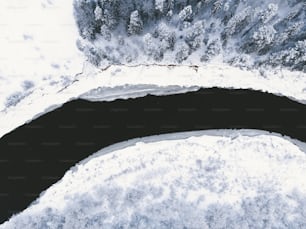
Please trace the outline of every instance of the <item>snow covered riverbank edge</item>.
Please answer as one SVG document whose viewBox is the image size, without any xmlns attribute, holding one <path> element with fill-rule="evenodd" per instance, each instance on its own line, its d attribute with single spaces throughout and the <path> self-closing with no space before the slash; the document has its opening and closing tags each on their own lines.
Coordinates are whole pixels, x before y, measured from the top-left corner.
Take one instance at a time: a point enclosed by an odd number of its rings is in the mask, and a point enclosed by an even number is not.
<svg viewBox="0 0 306 229">
<path fill-rule="evenodd" d="M 53 228 L 97 228 L 101 227 L 112 228 L 122 224 L 127 227 L 150 228 L 160 228 L 165 222 L 168 226 L 173 224 L 177 228 L 236 228 L 254 226 L 258 228 L 269 228 L 274 226 L 296 228 L 305 226 L 305 190 L 306 184 L 304 178 L 306 154 L 306 144 L 277 134 L 254 130 L 210 130 L 206 131 L 187 132 L 163 135 L 134 139 L 105 148 L 79 163 L 68 171 L 61 180 L 42 193 L 40 198 L 20 214 L 15 215 L 0 228 L 39 228 L 46 226 Z"/>
<path fill-rule="evenodd" d="M 152 65 L 122 66 L 114 65 L 100 70 L 88 64 L 83 67 L 83 72 L 71 77 L 70 81 L 64 84 L 61 82 L 53 84 L 43 84 L 36 87 L 26 96 L 20 99 L 16 105 L 8 107 L 0 112 L 0 132 L 0 137 L 11 131 L 19 126 L 36 118 L 61 106 L 67 102 L 79 98 L 95 101 L 111 101 L 117 99 L 123 99 L 141 97 L 149 94 L 156 95 L 163 95 L 180 93 L 184 93 L 188 91 L 194 91 L 200 88 L 210 88 L 214 87 L 236 89 L 249 89 L 261 91 L 287 97 L 301 103 L 306 104 L 306 78 L 304 73 L 287 71 L 280 71 L 263 76 L 255 71 L 249 71 L 224 65 L 186 66 L 179 65 L 175 66 Z"/>
</svg>

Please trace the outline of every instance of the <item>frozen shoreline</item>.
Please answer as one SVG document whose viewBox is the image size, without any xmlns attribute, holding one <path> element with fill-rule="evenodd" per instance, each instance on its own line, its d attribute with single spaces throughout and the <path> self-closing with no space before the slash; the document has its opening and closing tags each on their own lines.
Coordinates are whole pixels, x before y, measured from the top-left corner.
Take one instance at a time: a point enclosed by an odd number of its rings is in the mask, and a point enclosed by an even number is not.
<svg viewBox="0 0 306 229">
<path fill-rule="evenodd" d="M 306 144 L 277 134 L 254 130 L 208 130 L 160 135 L 135 139 L 119 143 L 103 149 L 77 164 L 69 170 L 61 180 L 42 193 L 39 199 L 34 202 L 23 212 L 14 216 L 0 227 L 4 228 L 25 227 L 38 228 L 44 224 L 56 228 L 60 226 L 73 228 L 81 225 L 85 228 L 112 227 L 118 223 L 132 227 L 134 214 L 150 219 L 141 226 L 156 227 L 165 220 L 169 220 L 177 225 L 188 225 L 192 227 L 203 225 L 220 224 L 226 227 L 230 221 L 238 228 L 243 225 L 252 225 L 267 222 L 271 225 L 302 225 L 306 223 L 303 219 L 303 209 L 298 207 L 303 205 L 303 199 L 306 195 L 304 191 L 306 186 L 303 176 L 306 169 Z M 222 218 L 209 218 L 209 212 L 214 211 L 215 207 L 223 209 Z M 173 211 L 180 212 L 186 214 L 191 206 L 192 211 L 179 220 Z M 160 196 L 151 196 L 152 189 L 162 190 Z M 126 202 L 126 196 L 135 197 L 132 202 Z M 158 207 L 159 215 L 149 206 Z M 165 215 L 161 213 L 166 209 L 173 209 Z M 98 221 L 95 217 L 96 213 L 103 215 Z M 112 203 L 117 206 L 109 208 L 107 203 Z M 136 198 L 141 190 L 145 192 L 141 194 L 140 199 Z M 265 216 L 265 211 L 269 211 L 273 215 Z M 247 212 L 258 211 L 255 215 Z M 115 216 L 110 220 L 109 215 Z M 126 212 L 133 212 L 132 216 Z M 201 172 L 204 167 L 206 172 Z M 199 217 L 203 213 L 205 217 Z"/>
<path fill-rule="evenodd" d="M 303 74 L 299 72 L 287 72 L 287 74 L 293 74 L 285 79 L 281 76 L 272 74 L 267 77 L 263 77 L 252 71 L 247 71 L 228 66 L 209 65 L 196 67 L 192 66 L 133 66 L 111 66 L 104 70 L 99 70 L 90 65 L 85 65 L 83 72 L 70 79 L 70 83 L 64 84 L 60 83 L 51 85 L 45 84 L 32 90 L 30 94 L 21 100 L 15 105 L 0 111 L 0 120 L 6 120 L 0 123 L 0 137 L 11 131 L 19 126 L 63 105 L 67 102 L 76 99 L 81 98 L 94 101 L 111 101 L 119 98 L 123 99 L 141 97 L 149 94 L 156 95 L 164 95 L 182 93 L 189 91 L 193 91 L 202 88 L 210 88 L 214 87 L 234 89 L 248 89 L 261 91 L 287 97 L 304 104 L 306 103 L 306 81 L 304 82 Z"/>
</svg>

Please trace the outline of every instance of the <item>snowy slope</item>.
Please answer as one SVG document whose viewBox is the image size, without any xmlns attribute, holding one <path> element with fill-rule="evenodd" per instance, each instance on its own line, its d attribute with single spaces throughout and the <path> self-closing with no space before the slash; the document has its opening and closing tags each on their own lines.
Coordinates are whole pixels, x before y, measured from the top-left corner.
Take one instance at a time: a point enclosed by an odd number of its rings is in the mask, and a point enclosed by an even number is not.
<svg viewBox="0 0 306 229">
<path fill-rule="evenodd" d="M 225 228 L 306 228 L 306 182 L 305 178 L 306 168 L 306 145 L 297 141 L 260 131 L 219 131 L 207 131 L 155 136 L 121 143 L 102 150 L 75 166 L 57 183 L 44 192 L 39 199 L 23 212 L 13 217 L 0 227 L 4 229 L 17 228 L 70 228 Z"/>
</svg>

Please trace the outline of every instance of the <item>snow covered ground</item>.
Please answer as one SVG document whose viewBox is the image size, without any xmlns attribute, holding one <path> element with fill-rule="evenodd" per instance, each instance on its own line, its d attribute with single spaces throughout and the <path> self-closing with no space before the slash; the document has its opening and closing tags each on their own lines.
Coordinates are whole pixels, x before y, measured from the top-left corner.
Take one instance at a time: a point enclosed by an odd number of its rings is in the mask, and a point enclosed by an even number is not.
<svg viewBox="0 0 306 229">
<path fill-rule="evenodd" d="M 261 131 L 248 130 L 236 131 L 220 130 L 212 131 L 190 132 L 157 136 L 127 141 L 104 149 L 78 164 L 65 174 L 61 181 L 50 187 L 27 209 L 0 226 L 4 229 L 17 228 L 70 228 L 233 228 L 306 228 L 306 144 L 285 137 Z"/>
<path fill-rule="evenodd" d="M 160 95 L 174 93 L 179 93 L 195 90 L 201 87 L 205 88 L 214 87 L 254 89 L 288 97 L 299 102 L 306 104 L 306 73 L 302 71 L 291 71 L 280 68 L 263 72 L 255 69 L 241 68 L 229 65 L 215 58 L 208 63 L 202 63 L 198 66 L 193 66 L 198 60 L 169 66 L 163 63 L 147 65 L 139 63 L 133 64 L 104 66 L 98 68 L 88 63 L 84 54 L 79 51 L 76 44 L 79 37 L 78 31 L 73 14 L 73 7 L 72 0 L 30 0 L 26 1 L 18 0 L 0 1 L 0 17 L 1 25 L 0 46 L 1 50 L 0 57 L 0 137 L 21 125 L 69 101 L 80 97 L 92 100 L 112 100 L 118 98 L 124 98 L 142 96 L 150 93 Z M 300 11 L 302 4 L 297 4 L 296 8 Z"/>
<path fill-rule="evenodd" d="M 50 84 L 63 83 L 78 73 L 81 72 L 84 60 L 82 53 L 76 48 L 75 41 L 78 34 L 73 15 L 72 0 L 29 0 L 25 1 L 21 0 L 14 0 L 10 1 L 0 1 L 0 27 L 1 31 L 0 40 L 0 108 L 2 112 L 7 106 L 13 106 L 24 97 L 28 96 L 35 90 L 40 90 L 43 85 Z"/>
<path fill-rule="evenodd" d="M 161 31 L 144 36 L 149 48 L 145 53 L 151 61 L 138 62 L 145 59 L 140 55 L 135 63 L 132 56 L 126 55 L 124 61 L 105 63 L 94 66 L 91 57 L 100 57 L 99 49 L 109 50 L 109 45 L 122 45 L 122 39 L 107 43 L 109 28 L 98 28 L 100 39 L 93 42 L 87 37 L 90 28 L 86 27 L 81 40 L 73 13 L 73 0 L 12 0 L 0 2 L 0 138 L 17 127 L 76 98 L 101 101 L 144 96 L 148 94 L 165 95 L 212 87 L 253 89 L 287 97 L 306 105 L 306 75 L 303 64 L 305 60 L 305 3 L 299 0 L 291 1 L 275 0 L 264 9 L 253 7 L 243 8 L 248 1 L 241 1 L 235 9 L 235 1 L 204 2 L 215 9 L 216 17 L 230 15 L 229 9 L 239 12 L 234 18 L 206 23 L 205 33 L 212 33 L 206 40 L 202 31 L 190 42 L 187 38 L 194 35 L 190 26 L 203 24 L 191 21 L 192 9 L 203 9 L 202 5 L 185 6 L 181 12 L 176 12 L 179 7 L 173 9 L 179 17 L 170 23 L 180 23 L 181 31 L 178 35 L 185 39 L 170 47 L 171 40 L 161 37 L 164 27 L 158 27 Z M 33 205 L 4 224 L 0 228 L 102 228 L 126 226 L 142 228 L 184 228 L 247 228 L 251 225 L 257 228 L 306 228 L 306 165 L 305 144 L 265 132 L 239 131 L 207 131 L 161 136 L 134 140 L 104 149 L 68 171 L 61 181 L 49 188 Z M 135 10 L 128 15 L 129 23 L 127 36 L 136 36 L 127 39 L 122 51 L 133 45 L 145 22 Z M 264 51 L 268 48 L 282 58 L 275 60 L 287 67 L 269 68 L 265 71 L 251 67 L 270 58 Z M 95 7 L 94 20 L 102 23 L 105 15 Z M 164 1 L 159 0 L 156 6 L 160 13 L 170 16 L 165 10 Z M 221 41 L 217 36 L 227 39 L 230 49 L 221 50 Z M 165 61 L 155 61 L 161 50 L 165 55 Z M 240 55 L 240 44 L 251 49 Z M 246 33 L 250 33 L 241 42 L 235 38 Z M 224 36 L 215 29 L 219 27 L 226 30 Z M 158 38 L 165 47 L 154 46 Z M 202 38 L 207 44 L 198 50 Z M 290 64 L 300 71 L 289 71 Z M 223 58 L 233 51 L 234 56 Z M 240 63 L 251 63 L 249 67 Z M 256 58 L 263 55 L 267 59 Z M 195 13 L 196 19 L 201 14 Z M 175 56 L 176 62 L 171 61 Z"/>
</svg>

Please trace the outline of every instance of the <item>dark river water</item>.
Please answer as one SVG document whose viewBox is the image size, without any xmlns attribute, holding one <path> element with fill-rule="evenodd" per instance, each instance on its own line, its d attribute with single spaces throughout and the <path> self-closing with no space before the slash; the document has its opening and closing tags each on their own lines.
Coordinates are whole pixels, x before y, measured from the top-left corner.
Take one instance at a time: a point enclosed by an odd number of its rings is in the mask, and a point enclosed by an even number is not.
<svg viewBox="0 0 306 229">
<path fill-rule="evenodd" d="M 278 97 L 270 94 L 244 90 L 229 90 L 212 88 L 184 94 L 160 97 L 154 96 L 147 96 L 142 98 L 125 100 L 118 100 L 111 102 L 91 102 L 80 100 L 69 102 L 62 107 L 39 118 L 28 124 L 22 126 L 0 139 L 0 222 L 4 222 L 13 214 L 25 209 L 30 203 L 36 199 L 41 192 L 60 179 L 69 168 L 79 161 L 89 156 L 102 148 L 115 143 L 133 138 L 159 134 L 184 131 L 214 129 L 258 129 L 277 132 L 306 142 L 306 106 L 290 100 L 284 97 Z"/>
</svg>

